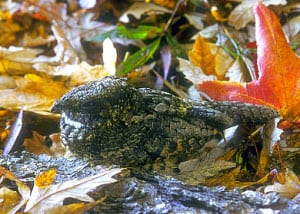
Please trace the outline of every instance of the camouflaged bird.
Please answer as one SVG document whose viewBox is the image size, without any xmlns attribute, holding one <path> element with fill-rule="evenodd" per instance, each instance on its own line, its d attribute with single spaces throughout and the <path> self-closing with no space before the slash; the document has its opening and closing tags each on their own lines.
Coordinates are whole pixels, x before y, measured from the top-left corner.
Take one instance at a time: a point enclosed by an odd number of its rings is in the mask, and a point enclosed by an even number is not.
<svg viewBox="0 0 300 214">
<path fill-rule="evenodd" d="M 163 165 L 167 162 L 175 165 L 182 161 L 192 158 L 197 154 L 205 142 L 213 138 L 221 138 L 220 132 L 237 124 L 262 124 L 278 115 L 276 111 L 266 106 L 260 106 L 238 102 L 223 102 L 195 101 L 182 99 L 168 93 L 147 88 L 141 88 L 137 89 L 127 83 L 126 80 L 110 76 L 75 88 L 65 95 L 53 105 L 52 112 L 62 113 L 60 125 L 62 143 L 72 152 L 79 157 L 90 160 L 98 160 L 102 163 L 109 164 L 116 164 L 124 166 L 150 165 L 155 162 Z"/>
</svg>

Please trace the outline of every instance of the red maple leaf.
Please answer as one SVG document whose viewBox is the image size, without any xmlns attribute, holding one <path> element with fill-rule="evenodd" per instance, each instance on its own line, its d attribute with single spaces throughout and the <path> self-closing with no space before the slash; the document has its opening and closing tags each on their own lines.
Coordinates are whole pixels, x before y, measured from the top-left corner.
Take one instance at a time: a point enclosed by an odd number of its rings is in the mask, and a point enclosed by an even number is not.
<svg viewBox="0 0 300 214">
<path fill-rule="evenodd" d="M 278 19 L 275 14 L 261 3 L 259 1 L 254 8 L 256 24 L 257 56 L 257 63 L 259 72 L 259 76 L 258 80 L 243 84 L 234 82 L 218 81 L 205 81 L 197 86 L 199 90 L 205 93 L 213 99 L 216 100 L 221 100 L 242 101 L 257 104 L 268 105 L 277 109 L 285 120 L 290 121 L 296 121 L 300 115 L 300 60 L 291 49 L 287 42 Z"/>
</svg>

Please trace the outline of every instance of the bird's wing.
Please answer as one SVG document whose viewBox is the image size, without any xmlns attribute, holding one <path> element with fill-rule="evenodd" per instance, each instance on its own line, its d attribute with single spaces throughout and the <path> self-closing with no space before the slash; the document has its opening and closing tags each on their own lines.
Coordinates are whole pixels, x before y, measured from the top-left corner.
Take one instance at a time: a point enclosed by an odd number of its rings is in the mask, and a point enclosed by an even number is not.
<svg viewBox="0 0 300 214">
<path fill-rule="evenodd" d="M 150 111 L 154 111 L 160 114 L 168 115 L 170 117 L 175 117 L 180 118 L 196 126 L 205 124 L 219 131 L 222 131 L 235 125 L 248 123 L 259 124 L 265 123 L 271 119 L 278 116 L 277 111 L 266 106 L 262 106 L 239 102 L 220 101 L 218 102 L 185 100 L 177 97 L 169 93 L 150 89 L 139 89 L 143 95 L 144 107 Z"/>
</svg>

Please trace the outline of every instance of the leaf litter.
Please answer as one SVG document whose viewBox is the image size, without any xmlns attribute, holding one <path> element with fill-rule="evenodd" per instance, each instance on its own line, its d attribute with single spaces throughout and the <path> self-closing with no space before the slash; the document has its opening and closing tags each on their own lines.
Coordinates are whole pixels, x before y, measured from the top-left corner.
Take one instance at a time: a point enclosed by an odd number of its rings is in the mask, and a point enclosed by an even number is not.
<svg viewBox="0 0 300 214">
<path fill-rule="evenodd" d="M 112 10 L 119 24 L 123 37 L 110 38 L 112 42 L 118 46 L 98 44 L 93 38 L 100 36 L 104 38 L 117 28 L 114 24 L 94 18 L 99 15 L 95 5 L 85 7 L 82 1 L 80 6 L 83 10 L 77 5 L 72 10 L 63 3 L 27 0 L 22 3 L 11 1 L 1 3 L 1 29 L 7 29 L 0 36 L 1 51 L 0 64 L 1 80 L 0 99 L 1 107 L 9 109 L 18 109 L 22 107 L 26 110 L 47 112 L 54 101 L 75 86 L 116 73 L 121 76 L 131 75 L 133 79 L 138 76 L 148 77 L 148 74 L 138 74 L 141 67 L 154 64 L 157 76 L 159 61 L 164 53 L 159 51 L 167 44 L 170 48 L 172 55 L 168 62 L 164 61 L 162 67 L 171 62 L 166 68 L 162 68 L 163 85 L 174 91 L 181 91 L 177 85 L 178 77 L 174 75 L 173 61 L 180 62 L 179 70 L 201 90 L 214 99 L 231 99 L 236 96 L 243 97 L 242 101 L 253 101 L 257 103 L 275 106 L 281 113 L 284 119 L 290 121 L 284 128 L 293 128 L 299 119 L 299 76 L 295 71 L 293 76 L 285 72 L 297 70 L 299 60 L 294 53 L 298 51 L 297 46 L 293 50 L 289 48 L 275 16 L 261 4 L 255 6 L 257 23 L 262 23 L 257 27 L 256 35 L 258 46 L 258 57 L 261 79 L 265 79 L 267 83 L 261 80 L 255 81 L 260 84 L 246 83 L 251 86 L 248 93 L 256 93 L 257 97 L 244 96 L 244 90 L 234 83 L 225 83 L 215 82 L 213 86 L 213 96 L 203 88 L 207 80 L 232 80 L 242 82 L 249 81 L 244 73 L 253 72 L 254 66 L 247 54 L 238 52 L 243 49 L 242 45 L 255 39 L 251 34 L 254 17 L 252 9 L 257 1 L 242 1 L 238 3 L 227 2 L 226 6 L 218 3 L 201 4 L 191 1 L 193 6 L 197 8 L 197 13 L 188 11 L 186 2 L 179 6 L 179 14 L 185 11 L 189 20 L 174 33 L 173 29 L 180 16 L 161 22 L 161 17 L 171 15 L 175 6 L 175 1 L 135 2 L 118 13 L 117 9 Z M 244 171 L 233 159 L 241 159 L 237 150 L 222 152 L 221 157 L 229 156 L 227 160 L 217 160 L 212 168 L 223 166 L 224 174 L 219 177 L 204 184 L 217 185 L 221 184 L 233 187 L 240 186 L 236 181 Z M 258 158 L 257 175 L 262 179 L 269 175 L 265 171 L 268 165 L 270 148 L 278 137 L 278 132 L 276 137 L 269 137 L 271 141 L 265 145 Z M 283 192 L 297 192 L 297 185 L 291 185 L 291 180 L 296 184 L 298 183 L 291 169 L 286 171 L 286 185 L 269 187 L 268 191 Z M 35 153 L 51 153 L 43 143 L 45 137 L 34 132 L 28 150 L 33 149 Z M 286 35 L 293 41 L 297 41 L 297 35 L 299 35 L 298 16 L 289 20 L 284 27 Z M 283 11 L 291 13 L 296 6 L 287 1 L 269 0 L 261 2 L 278 10 L 282 5 Z M 83 44 L 83 40 L 95 42 L 97 48 L 113 55 L 92 55 Z M 23 206 L 29 199 L 27 188 L 19 187 L 19 192 L 23 200 L 15 207 L 14 211 Z M 135 53 L 130 51 L 120 54 L 119 45 L 140 47 Z M 178 40 L 191 27 L 200 32 L 192 31 L 188 43 Z M 111 8 L 118 8 L 113 3 L 104 1 L 104 15 Z M 272 78 L 271 70 L 279 70 L 278 74 L 287 78 Z M 172 27 L 172 32 L 158 31 L 170 23 Z M 202 38 L 201 44 L 209 47 L 210 51 L 200 47 L 198 38 Z M 214 154 L 217 147 L 212 146 L 207 154 Z M 263 85 L 269 88 L 264 94 L 260 91 Z M 216 62 L 201 60 L 208 56 Z M 230 39 L 241 46 L 236 49 Z M 4 188 L 5 194 L 16 194 Z M 212 16 L 203 13 L 205 7 Z M 150 34 L 144 34 L 146 29 L 152 29 Z M 198 166 L 197 172 L 203 172 L 203 168 Z M 30 27 L 26 23 L 39 23 Z M 274 57 L 273 50 L 281 55 Z M 276 41 L 269 38 L 275 34 Z M 280 86 L 284 86 L 279 91 L 275 91 Z M 124 24 L 133 25 L 128 28 Z M 260 183 L 255 183 L 262 185 L 267 179 Z M 224 29 L 230 30 L 230 35 Z M 215 175 L 221 175 L 219 170 Z M 48 208 L 54 210 L 57 206 Z M 116 49 L 119 54 L 114 54 Z"/>
</svg>

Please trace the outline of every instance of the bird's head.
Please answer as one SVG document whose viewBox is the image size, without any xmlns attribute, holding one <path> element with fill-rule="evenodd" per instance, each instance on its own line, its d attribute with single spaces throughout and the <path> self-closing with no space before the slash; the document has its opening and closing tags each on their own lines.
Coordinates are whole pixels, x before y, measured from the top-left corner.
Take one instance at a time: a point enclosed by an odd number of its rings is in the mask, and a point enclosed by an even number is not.
<svg viewBox="0 0 300 214">
<path fill-rule="evenodd" d="M 138 99 L 139 93 L 135 88 L 127 84 L 126 80 L 123 78 L 118 78 L 110 76 L 97 80 L 93 81 L 81 86 L 75 88 L 69 92 L 65 94 L 62 98 L 55 102 L 51 109 L 52 112 L 57 113 L 68 112 L 75 113 L 90 114 L 109 111 L 112 108 L 121 108 L 124 106 L 128 105 L 128 102 L 134 102 L 135 99 Z"/>
</svg>

